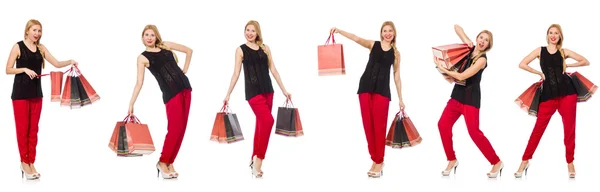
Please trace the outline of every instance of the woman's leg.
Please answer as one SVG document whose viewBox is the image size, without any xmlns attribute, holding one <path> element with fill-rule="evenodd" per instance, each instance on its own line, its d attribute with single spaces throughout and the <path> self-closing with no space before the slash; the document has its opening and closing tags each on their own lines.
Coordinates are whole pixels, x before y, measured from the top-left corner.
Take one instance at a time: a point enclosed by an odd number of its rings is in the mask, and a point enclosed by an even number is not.
<svg viewBox="0 0 600 192">
<path fill-rule="evenodd" d="M 500 162 L 500 158 L 497 155 L 491 144 L 487 138 L 480 129 L 479 124 L 480 126 L 479 117 L 479 109 L 468 105 L 464 105 L 464 112 L 463 112 L 466 125 L 469 134 L 473 141 L 486 158 L 492 166 Z"/>
<path fill-rule="evenodd" d="M 376 163 L 375 146 L 374 139 L 375 135 L 373 125 L 373 120 L 372 113 L 373 109 L 372 94 L 368 93 L 362 93 L 358 95 L 361 112 L 362 120 L 366 138 L 368 150 L 370 155 L 373 162 Z"/>
<path fill-rule="evenodd" d="M 29 115 L 30 119 L 28 135 L 28 156 L 30 165 L 32 172 L 37 173 L 34 164 L 36 159 L 36 155 L 37 149 L 36 151 L 38 141 L 39 123 L 41 115 L 43 100 L 42 98 L 29 99 Z"/>
<path fill-rule="evenodd" d="M 183 118 L 186 114 L 184 113 L 185 109 L 184 105 L 185 103 L 184 96 L 184 92 L 180 92 L 166 103 L 166 112 L 168 121 L 167 134 L 166 134 L 160 159 L 159 161 L 164 165 L 163 170 L 168 170 L 167 165 L 171 163 L 175 156 L 175 152 L 177 148 L 178 142 L 181 136 L 185 131 L 185 126 Z"/>
<path fill-rule="evenodd" d="M 256 117 L 257 125 L 255 131 L 255 156 L 260 159 L 263 160 L 265 157 L 268 146 L 273 125 L 275 120 L 271 112 L 272 112 L 273 93 L 268 93 L 255 96 L 248 101 Z"/>
<path fill-rule="evenodd" d="M 28 158 L 29 152 L 29 144 L 28 146 L 29 135 L 28 137 L 30 119 L 29 117 L 30 113 L 29 106 L 29 100 L 12 100 L 13 105 L 14 117 L 15 121 L 16 133 L 21 162 L 27 164 L 31 163 Z"/>
<path fill-rule="evenodd" d="M 452 161 L 456 160 L 455 151 L 454 153 L 453 145 L 452 136 L 453 138 L 452 130 L 453 126 L 462 114 L 462 104 L 457 101 L 453 99 L 450 99 L 447 104 L 438 122 L 438 127 L 441 139 L 446 156 L 448 161 Z"/>
<path fill-rule="evenodd" d="M 556 111 L 558 106 L 558 100 L 549 100 L 540 103 L 536 121 L 524 153 L 522 157 L 522 161 L 527 161 L 531 159 L 548 125 L 551 118 Z M 521 169 L 518 171 L 522 171 Z"/>
<path fill-rule="evenodd" d="M 387 125 L 390 99 L 386 97 L 382 96 L 378 94 L 373 94 L 371 100 L 372 98 L 372 114 L 373 130 L 374 160 L 375 164 L 380 164 L 384 162 L 385 149 L 385 145 Z"/>
<path fill-rule="evenodd" d="M 188 120 L 191 102 L 191 90 L 187 89 L 185 90 L 184 90 L 180 93 L 182 97 L 182 109 L 183 111 L 181 117 L 180 117 L 182 122 L 181 127 L 182 125 L 181 130 L 179 133 L 178 139 L 173 150 L 169 164 L 173 164 L 177 156 L 183 140 L 186 131 Z"/>
</svg>

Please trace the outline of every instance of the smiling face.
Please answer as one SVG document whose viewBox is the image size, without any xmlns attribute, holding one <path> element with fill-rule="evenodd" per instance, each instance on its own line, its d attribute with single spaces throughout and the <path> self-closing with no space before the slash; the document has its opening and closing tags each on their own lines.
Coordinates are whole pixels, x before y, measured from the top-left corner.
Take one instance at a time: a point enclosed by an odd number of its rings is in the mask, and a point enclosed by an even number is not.
<svg viewBox="0 0 600 192">
<path fill-rule="evenodd" d="M 40 25 L 33 25 L 27 30 L 26 34 L 26 38 L 29 39 L 34 42 L 38 42 L 42 35 L 42 29 Z"/>
<path fill-rule="evenodd" d="M 156 36 L 155 31 L 151 29 L 146 29 L 143 33 L 143 34 L 142 38 L 145 45 L 149 47 L 153 47 L 155 45 L 157 37 L 156 39 Z"/>
<path fill-rule="evenodd" d="M 556 27 L 550 27 L 547 34 L 547 39 L 548 43 L 558 45 L 561 39 L 562 39 L 562 35 L 560 29 L 559 29 Z"/>
<path fill-rule="evenodd" d="M 395 32 L 394 28 L 390 25 L 386 25 L 382 27 L 381 34 L 381 39 L 384 41 L 388 42 L 392 42 L 394 40 L 395 36 Z"/>
<path fill-rule="evenodd" d="M 256 41 L 257 35 L 257 31 L 254 25 L 250 24 L 246 26 L 245 31 L 245 38 L 248 40 L 246 41 L 252 42 Z"/>
</svg>

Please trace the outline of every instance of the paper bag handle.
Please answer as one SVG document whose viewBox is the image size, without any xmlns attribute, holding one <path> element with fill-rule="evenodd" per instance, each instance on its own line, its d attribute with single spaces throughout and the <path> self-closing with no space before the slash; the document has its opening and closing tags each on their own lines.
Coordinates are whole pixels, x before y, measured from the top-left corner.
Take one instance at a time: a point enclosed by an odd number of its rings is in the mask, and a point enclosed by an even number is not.
<svg viewBox="0 0 600 192">
<path fill-rule="evenodd" d="M 331 39 L 332 44 L 336 44 L 334 36 L 334 33 L 330 33 L 329 37 L 328 38 L 325 43 L 325 45 L 328 45 Z"/>
</svg>

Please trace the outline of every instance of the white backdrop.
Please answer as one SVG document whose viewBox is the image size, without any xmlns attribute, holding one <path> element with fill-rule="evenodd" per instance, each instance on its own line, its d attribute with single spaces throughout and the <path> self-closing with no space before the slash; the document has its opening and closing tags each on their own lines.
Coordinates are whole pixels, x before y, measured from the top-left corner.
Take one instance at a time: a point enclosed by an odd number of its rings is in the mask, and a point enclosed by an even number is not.
<svg viewBox="0 0 600 192">
<path fill-rule="evenodd" d="M 518 5 L 500 1 L 385 1 L 375 0 L 353 3 L 341 1 L 306 1 L 279 3 L 264 1 L 217 1 L 193 5 L 188 1 L 105 1 L 98 3 L 79 1 L 29 1 L 25 4 L 15 1 L 0 2 L 1 33 L 0 40 L 0 61 L 6 61 L 11 47 L 23 38 L 23 32 L 27 19 L 35 18 L 43 23 L 43 42 L 58 60 L 74 59 L 80 63 L 80 69 L 102 98 L 98 103 L 74 111 L 50 102 L 50 79 L 43 78 L 44 98 L 36 166 L 42 177 L 39 181 L 21 182 L 19 176 L 19 159 L 10 94 L 14 75 L 0 75 L 1 108 L 0 151 L 0 178 L 3 188 L 18 190 L 60 189 L 72 191 L 87 186 L 100 189 L 145 189 L 149 191 L 194 187 L 200 190 L 257 191 L 324 189 L 434 189 L 452 191 L 463 191 L 480 187 L 501 191 L 521 191 L 529 188 L 546 189 L 580 188 L 599 179 L 595 153 L 598 132 L 592 112 L 597 114 L 598 98 L 578 105 L 576 158 L 577 180 L 569 180 L 564 155 L 562 123 L 558 114 L 553 117 L 534 157 L 528 178 L 516 180 L 512 175 L 518 167 L 535 119 L 519 109 L 513 100 L 540 77 L 517 68 L 521 59 L 537 47 L 545 44 L 546 28 L 554 22 L 562 25 L 565 37 L 564 46 L 585 56 L 593 66 L 575 69 L 596 83 L 600 83 L 595 65 L 599 58 L 595 51 L 597 26 L 586 21 L 600 16 L 588 1 L 520 1 Z M 398 47 L 402 55 L 401 72 L 406 110 L 424 139 L 421 145 L 410 149 L 396 150 L 386 147 L 386 164 L 384 177 L 378 180 L 367 179 L 366 174 L 371 164 L 361 121 L 357 94 L 358 82 L 368 59 L 368 50 L 339 35 L 335 39 L 344 45 L 347 76 L 317 77 L 317 45 L 325 43 L 330 28 L 335 26 L 364 38 L 378 40 L 381 24 L 387 20 L 395 21 L 398 33 Z M 156 24 L 165 40 L 188 45 L 195 51 L 188 74 L 194 90 L 188 129 L 176 163 L 180 178 L 174 181 L 157 180 L 154 166 L 160 156 L 167 123 L 160 91 L 153 76 L 147 70 L 145 83 L 135 107 L 136 115 L 150 127 L 157 150 L 153 155 L 137 158 L 118 158 L 107 146 L 115 124 L 126 116 L 128 103 L 135 83 L 136 57 L 145 49 L 140 39 L 145 24 Z M 254 129 L 254 116 L 244 97 L 243 73 L 231 97 L 231 107 L 238 115 L 246 140 L 229 146 L 208 141 L 216 113 L 221 107 L 233 70 L 235 48 L 245 42 L 242 29 L 249 19 L 260 21 L 265 42 L 271 47 L 275 63 L 285 84 L 301 114 L 306 136 L 299 138 L 288 138 L 272 134 L 263 169 L 265 173 L 263 180 L 252 179 L 249 165 Z M 488 180 L 486 174 L 491 167 L 469 137 L 463 119 L 459 119 L 454 128 L 454 146 L 461 164 L 456 177 L 442 178 L 440 172 L 447 166 L 437 127 L 437 122 L 453 87 L 441 78 L 431 61 L 431 46 L 461 42 L 452 29 L 455 23 L 461 25 L 473 41 L 480 30 L 487 29 L 494 33 L 494 48 L 488 53 L 489 63 L 482 82 L 481 128 L 505 164 L 502 179 Z M 392 98 L 388 126 L 398 109 L 398 102 L 392 80 Z M 285 100 L 274 80 L 275 95 L 273 115 Z M 48 64 L 44 74 L 56 69 Z M 539 70 L 537 60 L 530 64 Z M 178 53 L 180 60 L 184 61 L 185 55 Z"/>
</svg>

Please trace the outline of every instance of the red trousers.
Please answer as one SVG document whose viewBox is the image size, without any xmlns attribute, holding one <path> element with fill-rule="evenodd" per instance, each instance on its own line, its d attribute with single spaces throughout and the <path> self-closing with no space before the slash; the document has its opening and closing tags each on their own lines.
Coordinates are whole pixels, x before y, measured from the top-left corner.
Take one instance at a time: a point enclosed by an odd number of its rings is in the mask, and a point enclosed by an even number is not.
<svg viewBox="0 0 600 192">
<path fill-rule="evenodd" d="M 254 137 L 252 158 L 255 156 L 260 159 L 264 159 L 267 150 L 272 129 L 275 121 L 272 113 L 273 93 L 266 93 L 255 96 L 248 100 L 248 102 L 256 117 L 255 132 Z"/>
<path fill-rule="evenodd" d="M 166 135 L 161 156 L 159 161 L 168 164 L 173 164 L 178 153 L 182 143 L 185 133 L 187 125 L 190 108 L 191 100 L 191 89 L 185 89 L 179 93 L 174 97 L 166 103 L 166 111 L 168 122 L 168 131 Z"/>
<path fill-rule="evenodd" d="M 491 144 L 479 127 L 479 109 L 472 106 L 463 104 L 456 100 L 450 98 L 439 120 L 438 125 L 440 135 L 444 150 L 448 161 L 456 160 L 455 152 L 453 148 L 452 131 L 453 126 L 461 115 L 463 115 L 465 120 L 467 129 L 470 136 L 473 141 L 489 162 L 493 165 L 499 162 L 500 160 Z"/>
<path fill-rule="evenodd" d="M 13 105 L 17 139 L 21 162 L 28 164 L 31 164 L 35 162 L 36 152 L 36 148 L 38 141 L 38 135 L 39 126 L 38 126 L 40 118 L 42 107 L 42 98 L 37 98 L 33 99 L 14 100 L 12 101 Z"/>
<path fill-rule="evenodd" d="M 390 99 L 375 93 L 362 93 L 358 95 L 360 104 L 362 119 L 366 137 L 368 145 L 368 148 L 372 161 L 377 164 L 381 164 L 384 160 L 385 148 L 386 132 L 388 117 Z"/>
<path fill-rule="evenodd" d="M 574 161 L 575 141 L 576 115 L 577 95 L 575 94 L 570 95 L 546 101 L 540 103 L 536 122 L 522 158 L 522 160 L 527 160 L 531 159 L 550 120 L 554 113 L 558 110 L 558 111 L 562 118 L 564 129 L 564 143 L 566 151 L 566 160 L 568 164 Z"/>
</svg>

